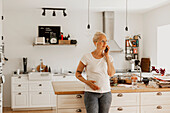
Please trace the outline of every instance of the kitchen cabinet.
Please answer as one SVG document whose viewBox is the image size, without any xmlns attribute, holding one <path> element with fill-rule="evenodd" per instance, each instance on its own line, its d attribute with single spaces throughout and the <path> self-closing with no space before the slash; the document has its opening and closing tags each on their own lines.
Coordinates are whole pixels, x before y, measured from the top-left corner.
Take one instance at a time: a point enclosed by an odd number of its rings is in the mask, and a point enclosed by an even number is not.
<svg viewBox="0 0 170 113">
<path fill-rule="evenodd" d="M 134 89 L 122 87 L 114 87 L 112 91 L 111 89 L 112 95 L 112 101 L 109 113 L 170 113 L 170 89 L 168 88 L 155 88 L 147 87 L 143 86 L 145 87 L 141 87 L 141 89 Z M 57 105 L 56 106 L 56 113 L 67 113 L 68 110 L 73 110 L 73 112 L 80 109 L 83 113 L 85 108 L 84 101 L 84 84 L 80 82 L 73 81 L 61 82 L 63 81 L 59 81 L 57 82 L 53 82 L 52 85 L 53 85 L 56 96 Z M 64 86 L 60 89 L 59 86 Z"/>
<path fill-rule="evenodd" d="M 141 113 L 170 113 L 170 105 L 151 105 L 153 106 L 150 105 L 148 106 L 142 106 L 141 109 Z"/>
<path fill-rule="evenodd" d="M 11 100 L 12 106 L 11 104 L 12 109 L 15 108 L 24 108 L 28 106 L 28 81 L 27 77 L 23 77 L 19 76 L 21 77 L 12 77 L 11 82 L 11 94 L 12 98 L 11 96 L 12 102 Z"/>
<path fill-rule="evenodd" d="M 84 102 L 84 95 L 82 94 L 78 94 L 74 95 L 58 95 L 58 108 L 84 108 L 85 107 Z"/>
<path fill-rule="evenodd" d="M 112 93 L 112 102 L 111 106 L 139 106 L 139 93 Z"/>
<path fill-rule="evenodd" d="M 57 105 L 56 112 L 59 113 L 75 113 L 79 112 L 86 113 L 84 102 L 84 94 L 73 94 L 69 95 L 57 95 Z"/>
<path fill-rule="evenodd" d="M 118 112 L 127 113 L 139 113 L 139 93 L 113 93 L 112 96 L 112 102 L 111 106 L 110 111 L 109 113 L 120 113 Z M 68 94 L 66 95 L 57 95 L 57 105 L 56 112 L 59 113 L 68 113 L 70 109 L 73 113 L 75 112 L 75 113 L 79 111 L 80 112 L 86 113 L 85 109 L 84 100 L 84 94 Z"/>
<path fill-rule="evenodd" d="M 60 109 L 59 108 L 58 113 L 80 113 L 78 112 L 82 113 L 86 113 L 86 109 L 84 108 L 82 109 Z"/>
<path fill-rule="evenodd" d="M 122 107 L 111 107 L 109 113 L 141 113 L 139 111 L 139 107 L 130 106 L 126 107 L 128 106 L 124 106 Z"/>
<path fill-rule="evenodd" d="M 170 113 L 170 92 L 147 92 L 145 93 L 141 93 L 141 113 Z"/>
<path fill-rule="evenodd" d="M 51 84 L 51 80 L 43 81 L 37 81 L 39 80 L 34 81 L 30 81 L 27 74 L 19 75 L 13 75 L 15 76 L 11 77 L 11 100 L 12 103 L 11 108 L 14 110 L 24 108 L 35 108 L 33 109 L 39 108 L 43 108 L 45 107 L 52 108 L 56 106 L 55 95 Z"/>
<path fill-rule="evenodd" d="M 34 75 L 30 76 L 29 76 L 26 74 L 22 74 L 18 75 L 13 75 L 11 78 L 11 104 L 12 102 L 11 108 L 14 110 L 26 108 L 32 108 L 36 109 L 43 108 L 54 108 L 56 105 L 56 96 L 54 93 L 53 88 L 51 82 L 54 81 L 78 81 L 78 80 L 75 76 L 71 75 L 65 76 L 67 75 L 59 74 L 61 75 L 52 76 L 50 80 L 48 76 L 44 76 L 42 77 L 44 78 L 40 81 L 37 76 L 35 77 Z M 33 80 L 32 76 L 34 76 L 34 80 Z M 47 78 L 45 79 L 44 77 L 45 77 Z M 60 87 L 62 87 L 61 85 Z"/>
</svg>

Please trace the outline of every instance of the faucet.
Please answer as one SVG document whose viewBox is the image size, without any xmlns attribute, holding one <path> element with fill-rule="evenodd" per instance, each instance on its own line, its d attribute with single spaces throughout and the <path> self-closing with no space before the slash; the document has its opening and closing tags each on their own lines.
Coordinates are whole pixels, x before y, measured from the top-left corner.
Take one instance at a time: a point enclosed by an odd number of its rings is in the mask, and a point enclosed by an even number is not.
<svg viewBox="0 0 170 113">
<path fill-rule="evenodd" d="M 141 78 L 142 80 L 142 73 L 141 68 L 138 64 L 137 66 L 137 71 L 141 72 L 140 73 L 139 78 L 140 76 L 140 80 L 137 82 L 142 82 Z"/>
</svg>

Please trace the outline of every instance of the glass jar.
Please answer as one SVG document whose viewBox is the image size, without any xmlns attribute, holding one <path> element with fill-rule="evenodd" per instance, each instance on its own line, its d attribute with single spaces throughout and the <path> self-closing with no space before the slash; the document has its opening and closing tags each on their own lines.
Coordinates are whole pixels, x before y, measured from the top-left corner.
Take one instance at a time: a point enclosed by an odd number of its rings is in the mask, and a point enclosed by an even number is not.
<svg viewBox="0 0 170 113">
<path fill-rule="evenodd" d="M 132 89 L 137 89 L 138 85 L 137 87 L 137 78 L 135 74 L 133 74 L 131 78 L 132 82 Z"/>
</svg>

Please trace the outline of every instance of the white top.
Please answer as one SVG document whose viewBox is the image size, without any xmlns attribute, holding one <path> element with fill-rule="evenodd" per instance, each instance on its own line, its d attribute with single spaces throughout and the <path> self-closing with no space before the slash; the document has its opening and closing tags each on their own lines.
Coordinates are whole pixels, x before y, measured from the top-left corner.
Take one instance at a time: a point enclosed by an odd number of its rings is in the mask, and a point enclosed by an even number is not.
<svg viewBox="0 0 170 113">
<path fill-rule="evenodd" d="M 100 88 L 99 90 L 95 90 L 91 89 L 88 85 L 85 85 L 85 91 L 93 92 L 102 93 L 108 92 L 111 91 L 110 82 L 110 78 L 107 72 L 107 63 L 105 57 L 104 57 L 100 59 L 98 59 L 94 58 L 92 54 L 90 53 L 85 54 L 82 58 L 81 61 L 85 66 L 86 64 L 85 71 L 87 76 L 87 80 L 93 80 L 97 82 L 95 84 Z M 111 55 L 109 55 L 109 58 L 112 63 L 113 61 L 113 59 Z"/>
</svg>

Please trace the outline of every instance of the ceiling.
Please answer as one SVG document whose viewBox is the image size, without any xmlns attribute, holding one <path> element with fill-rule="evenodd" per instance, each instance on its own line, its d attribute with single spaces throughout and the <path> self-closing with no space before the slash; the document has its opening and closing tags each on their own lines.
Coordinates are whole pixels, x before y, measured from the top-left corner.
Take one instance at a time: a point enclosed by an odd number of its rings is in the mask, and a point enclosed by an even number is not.
<svg viewBox="0 0 170 113">
<path fill-rule="evenodd" d="M 153 9 L 155 9 L 168 4 L 170 3 L 170 0 L 127 0 L 128 2 L 128 10 L 132 12 L 139 12 L 143 13 L 149 11 Z M 122 11 L 124 11 L 126 8 L 125 9 L 126 5 L 126 0 L 91 0 L 91 8 L 95 9 L 96 10 L 102 10 L 100 11 L 107 10 Z"/>
<path fill-rule="evenodd" d="M 23 10 L 27 8 L 33 8 L 31 9 L 46 7 L 65 7 L 68 9 L 77 10 L 81 9 L 82 10 L 87 10 L 88 0 L 4 0 L 5 10 L 11 10 L 9 11 L 18 10 Z M 128 0 L 128 11 L 140 13 L 143 13 L 151 10 L 165 5 L 170 4 L 170 0 Z M 91 11 L 124 11 L 126 8 L 126 0 L 90 0 L 90 7 Z"/>
</svg>

